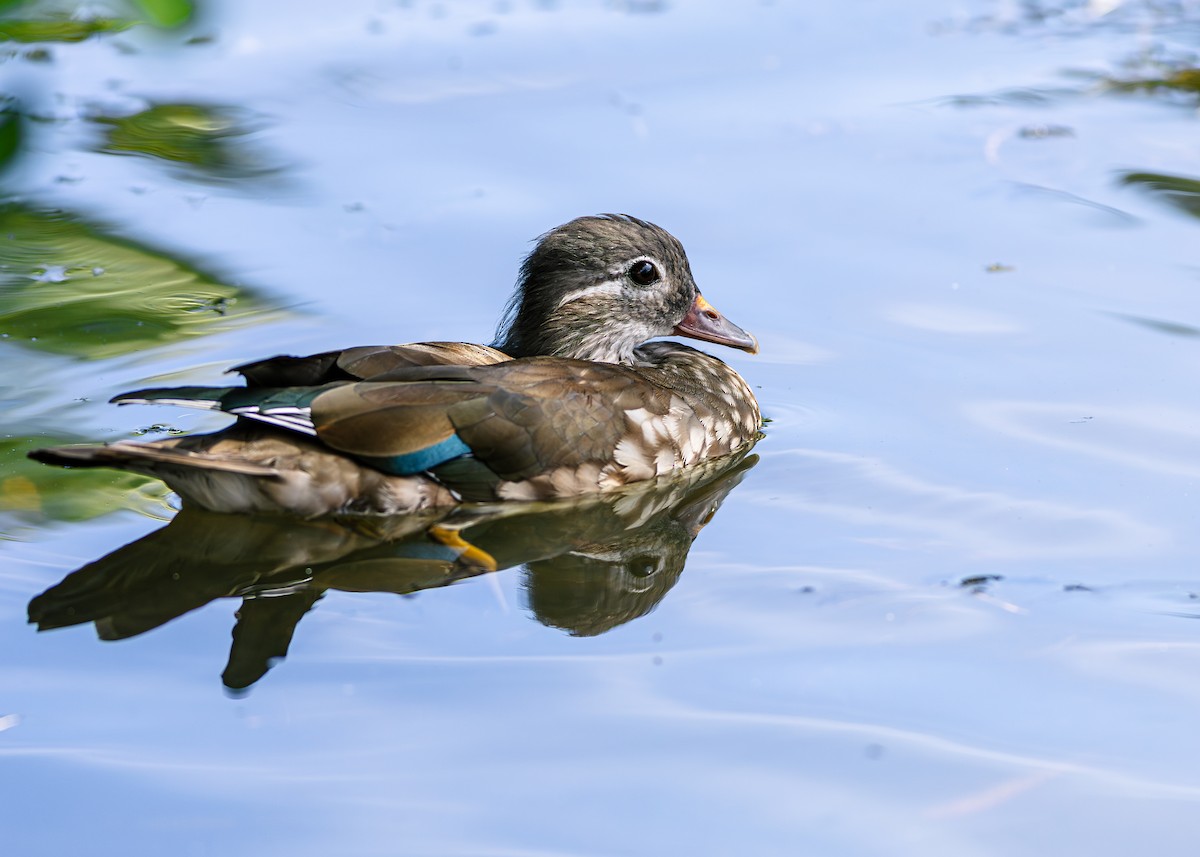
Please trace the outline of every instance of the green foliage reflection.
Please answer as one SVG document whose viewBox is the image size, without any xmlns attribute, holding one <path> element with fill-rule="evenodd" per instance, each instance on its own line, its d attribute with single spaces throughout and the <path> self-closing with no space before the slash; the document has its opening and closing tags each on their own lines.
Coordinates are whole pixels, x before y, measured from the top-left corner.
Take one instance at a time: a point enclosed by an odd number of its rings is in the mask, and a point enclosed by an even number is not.
<svg viewBox="0 0 1200 857">
<path fill-rule="evenodd" d="M 168 493 L 164 486 L 150 478 L 118 471 L 61 470 L 46 467 L 25 457 L 29 450 L 52 443 L 79 443 L 83 438 L 55 436 L 10 436 L 0 439 L 0 515 L 63 521 L 87 520 L 124 508 L 146 507 L 148 500 L 159 506 Z"/>
<path fill-rule="evenodd" d="M 10 107 L 0 110 L 0 170 L 7 166 L 16 156 L 19 152 L 21 147 L 22 127 L 21 128 L 22 117 L 18 111 Z"/>
<path fill-rule="evenodd" d="M 1182 176 L 1144 172 L 1128 172 L 1121 174 L 1119 179 L 1122 184 L 1138 187 L 1150 193 L 1160 200 L 1185 213 L 1195 217 L 1200 217 L 1200 180 Z"/>
<path fill-rule="evenodd" d="M 1152 93 L 1164 92 L 1188 95 L 1192 97 L 1200 94 L 1200 68 L 1183 67 L 1155 78 L 1140 78 L 1126 79 L 1106 78 L 1105 83 L 1108 88 L 1117 92 L 1135 93 L 1139 92 Z"/>
<path fill-rule="evenodd" d="M 191 19 L 194 12 L 194 7 L 191 0 L 135 0 L 135 4 L 150 23 L 163 28 L 173 28 L 183 25 Z"/>
<path fill-rule="evenodd" d="M 141 155 L 184 165 L 203 174 L 207 178 L 247 178 L 275 172 L 238 140 L 249 132 L 236 118 L 234 111 L 223 108 L 183 103 L 166 103 L 153 106 L 136 114 L 122 117 L 96 117 L 92 120 L 109 127 L 104 144 L 99 148 L 101 152 Z"/>
<path fill-rule="evenodd" d="M 112 33 L 126 30 L 137 22 L 130 20 L 106 18 L 76 19 L 57 16 L 39 20 L 0 20 L 0 42 L 11 41 L 25 43 L 50 42 L 79 42 L 99 33 Z"/>
<path fill-rule="evenodd" d="M 95 35 L 121 32 L 139 24 L 148 23 L 159 28 L 170 29 L 180 27 L 192 19 L 195 10 L 193 0 L 131 0 L 115 4 L 123 14 L 107 17 L 88 17 L 86 4 L 56 0 L 41 0 L 41 2 L 0 2 L 0 14 L 13 15 L 0 20 L 0 42 L 36 43 L 41 42 L 81 42 Z"/>
<path fill-rule="evenodd" d="M 158 344 L 215 332 L 238 322 L 263 319 L 268 308 L 261 297 L 248 290 L 228 285 L 158 250 L 104 234 L 94 226 L 60 212 L 36 210 L 13 203 L 0 208 L 0 335 L 7 342 L 41 350 L 89 359 L 113 357 Z"/>
</svg>

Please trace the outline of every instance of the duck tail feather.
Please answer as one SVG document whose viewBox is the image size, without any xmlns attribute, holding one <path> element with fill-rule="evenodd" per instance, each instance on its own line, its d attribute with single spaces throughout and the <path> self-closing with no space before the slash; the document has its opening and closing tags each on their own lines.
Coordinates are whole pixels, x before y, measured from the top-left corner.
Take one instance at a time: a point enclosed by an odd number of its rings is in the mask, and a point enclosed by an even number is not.
<svg viewBox="0 0 1200 857">
<path fill-rule="evenodd" d="M 158 476 L 164 468 L 219 471 L 257 477 L 277 477 L 281 474 L 276 468 L 243 460 L 230 459 L 179 449 L 127 442 L 117 442 L 103 445 L 85 444 L 43 448 L 30 451 L 28 457 L 39 462 L 66 467 L 105 467 L 129 470 Z"/>
<path fill-rule="evenodd" d="M 224 397 L 234 391 L 244 389 L 235 387 L 175 387 L 171 388 L 150 388 L 119 394 L 109 401 L 118 405 L 136 404 L 168 404 L 185 407 L 214 410 L 221 410 L 224 406 Z"/>
</svg>

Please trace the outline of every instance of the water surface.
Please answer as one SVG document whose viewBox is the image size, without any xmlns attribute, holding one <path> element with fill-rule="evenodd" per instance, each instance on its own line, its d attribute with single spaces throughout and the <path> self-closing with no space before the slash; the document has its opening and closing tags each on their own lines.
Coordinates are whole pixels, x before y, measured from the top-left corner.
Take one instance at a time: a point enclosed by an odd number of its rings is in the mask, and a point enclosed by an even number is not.
<svg viewBox="0 0 1200 857">
<path fill-rule="evenodd" d="M 580 855 L 675 854 L 963 855 L 1184 853 L 1199 834 L 1194 711 L 1200 692 L 1196 515 L 1200 314 L 1196 301 L 1196 91 L 1188 76 L 1200 13 L 1194 4 L 792 3 L 510 3 L 247 4 L 206 2 L 183 28 L 136 27 L 75 42 L 4 43 L 3 61 L 21 143 L 5 166 L 0 285 L 0 455 L 1 752 L 7 851 L 14 854 L 245 854 Z M 638 589 L 627 575 L 605 595 L 588 569 L 543 574 L 513 547 L 513 568 L 455 581 L 344 568 L 326 539 L 307 604 L 296 600 L 288 655 L 238 696 L 222 689 L 236 613 L 253 609 L 218 578 L 189 577 L 211 588 L 144 633 L 101 643 L 89 624 L 37 634 L 25 621 L 28 601 L 75 569 L 160 530 L 175 506 L 157 484 L 115 474 L 51 471 L 22 458 L 36 444 L 216 428 L 209 415 L 107 406 L 112 394 L 148 384 L 217 382 L 224 367 L 267 354 L 424 339 L 489 340 L 530 239 L 568 218 L 622 210 L 661 224 L 683 240 L 705 296 L 761 339 L 761 355 L 721 354 L 753 384 L 771 421 L 756 466 L 740 475 L 678 569 L 644 602 L 590 624 L 540 607 Z M 278 595 L 297 578 L 280 573 L 258 591 Z M 652 534 L 671 540 L 687 513 Z"/>
</svg>

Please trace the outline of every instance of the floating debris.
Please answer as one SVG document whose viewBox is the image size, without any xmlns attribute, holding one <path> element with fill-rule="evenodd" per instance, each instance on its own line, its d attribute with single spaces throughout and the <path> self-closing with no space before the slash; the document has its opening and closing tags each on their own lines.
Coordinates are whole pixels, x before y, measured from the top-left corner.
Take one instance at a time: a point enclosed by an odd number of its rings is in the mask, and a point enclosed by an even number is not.
<svg viewBox="0 0 1200 857">
<path fill-rule="evenodd" d="M 1000 581 L 1004 579 L 1002 575 L 996 574 L 984 574 L 965 577 L 960 581 L 959 586 L 962 588 L 968 588 L 977 591 L 982 591 L 988 584 Z"/>
<path fill-rule="evenodd" d="M 152 434 L 183 435 L 185 431 L 163 423 L 155 423 L 155 424 L 137 429 L 131 433 L 135 436 L 142 436 Z"/>
<path fill-rule="evenodd" d="M 1041 139 L 1075 137 L 1075 132 L 1071 127 L 1060 125 L 1029 125 L 1021 128 L 1018 132 L 1018 136 L 1024 139 Z"/>
</svg>

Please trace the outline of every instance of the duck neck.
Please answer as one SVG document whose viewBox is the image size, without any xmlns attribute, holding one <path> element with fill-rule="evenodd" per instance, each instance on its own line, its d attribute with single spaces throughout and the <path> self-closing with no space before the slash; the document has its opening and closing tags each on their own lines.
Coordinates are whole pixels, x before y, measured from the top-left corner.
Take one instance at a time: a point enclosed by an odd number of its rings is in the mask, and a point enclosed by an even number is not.
<svg viewBox="0 0 1200 857">
<path fill-rule="evenodd" d="M 607 329 L 576 318 L 560 318 L 546 321 L 536 325 L 515 323 L 502 333 L 496 347 L 513 357 L 546 356 L 563 357 L 598 362 L 630 365 L 636 363 L 635 342 L 631 342 L 629 336 L 619 329 Z"/>
</svg>

